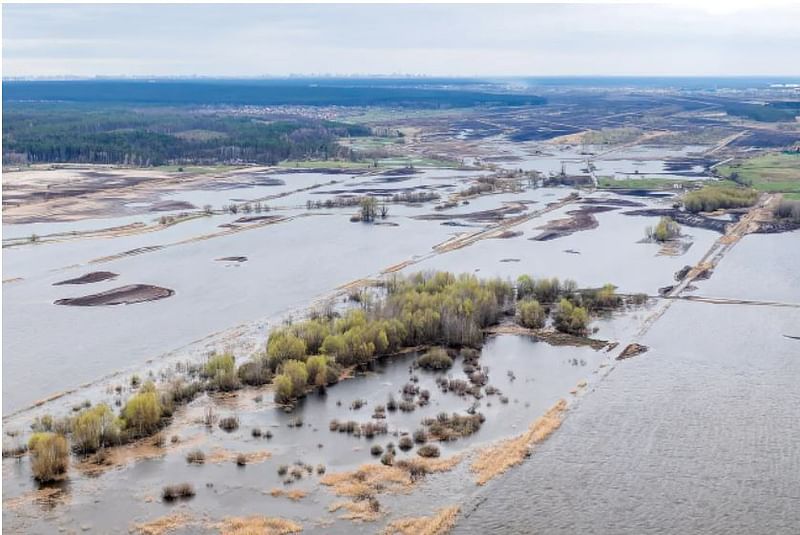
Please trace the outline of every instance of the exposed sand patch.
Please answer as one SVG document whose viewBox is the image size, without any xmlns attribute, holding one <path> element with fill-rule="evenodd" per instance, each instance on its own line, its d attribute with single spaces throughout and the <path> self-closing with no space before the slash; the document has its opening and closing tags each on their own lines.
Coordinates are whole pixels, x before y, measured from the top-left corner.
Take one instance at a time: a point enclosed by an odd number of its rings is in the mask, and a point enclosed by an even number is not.
<svg viewBox="0 0 800 535">
<path fill-rule="evenodd" d="M 384 530 L 382 535 L 443 535 L 449 532 L 454 526 L 461 508 L 457 505 L 440 509 L 432 516 L 404 518 L 395 520 L 388 524 Z"/>
<path fill-rule="evenodd" d="M 99 475 L 108 470 L 120 468 L 130 463 L 148 459 L 158 458 L 170 453 L 178 452 L 197 446 L 208 438 L 202 433 L 197 434 L 187 439 L 172 443 L 161 437 L 166 435 L 166 431 L 162 431 L 163 434 L 143 438 L 130 444 L 106 448 L 84 458 L 79 462 L 74 464 L 75 468 L 86 475 L 93 476 Z"/>
<path fill-rule="evenodd" d="M 482 485 L 516 465 L 520 464 L 529 453 L 532 446 L 544 441 L 561 425 L 562 415 L 567 410 L 567 402 L 562 398 L 531 425 L 527 431 L 518 437 L 507 439 L 479 451 L 470 468 L 475 475 L 475 480 L 478 485 Z"/>
<path fill-rule="evenodd" d="M 51 507 L 59 503 L 63 503 L 67 499 L 68 495 L 61 487 L 43 487 L 3 501 L 3 510 L 18 510 L 28 505 L 35 504 L 47 506 Z"/>
<path fill-rule="evenodd" d="M 355 501 L 339 501 L 332 504 L 328 507 L 329 512 L 336 512 L 340 510 L 345 510 L 344 514 L 339 515 L 339 518 L 359 522 L 371 522 L 377 520 L 386 513 L 382 510 L 378 501 L 373 498 Z"/>
<path fill-rule="evenodd" d="M 308 495 L 308 492 L 304 490 L 298 489 L 287 490 L 278 488 L 274 488 L 269 491 L 269 494 L 273 497 L 284 497 L 288 498 L 293 501 L 298 501 L 304 498 Z"/>
<path fill-rule="evenodd" d="M 239 455 L 244 455 L 247 464 L 257 464 L 265 461 L 271 458 L 271 451 L 263 450 L 245 453 L 236 452 L 217 447 L 212 450 L 210 454 L 206 455 L 205 462 L 207 463 L 216 464 L 236 461 Z"/>
<path fill-rule="evenodd" d="M 365 464 L 353 471 L 328 474 L 320 480 L 321 484 L 329 486 L 335 495 L 350 498 L 350 500 L 335 502 L 329 510 L 334 512 L 343 509 L 347 512 L 341 518 L 357 521 L 373 521 L 385 514 L 375 496 L 382 494 L 390 494 L 409 493 L 418 482 L 427 474 L 449 471 L 462 460 L 463 455 L 459 454 L 443 459 L 411 459 L 397 462 L 393 467 L 380 464 Z"/>
<path fill-rule="evenodd" d="M 220 530 L 220 535 L 287 535 L 301 532 L 303 528 L 300 524 L 283 518 L 259 516 L 252 516 L 248 517 L 233 517 L 227 518 L 217 526 Z"/>
</svg>

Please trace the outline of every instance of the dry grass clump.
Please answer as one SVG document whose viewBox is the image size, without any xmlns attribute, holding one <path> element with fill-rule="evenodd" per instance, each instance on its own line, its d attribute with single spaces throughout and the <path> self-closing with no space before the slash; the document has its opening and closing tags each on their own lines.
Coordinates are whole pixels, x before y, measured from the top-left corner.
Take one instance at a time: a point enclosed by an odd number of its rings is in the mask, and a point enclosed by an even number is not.
<svg viewBox="0 0 800 535">
<path fill-rule="evenodd" d="M 413 448 L 414 443 L 412 438 L 407 435 L 403 435 L 405 436 L 401 436 L 398 442 L 398 447 L 403 451 L 407 451 Z"/>
<path fill-rule="evenodd" d="M 440 509 L 433 516 L 421 517 L 403 518 L 395 520 L 388 524 L 384 530 L 382 535 L 443 535 L 449 532 L 454 526 L 460 510 L 460 506 L 452 506 Z"/>
<path fill-rule="evenodd" d="M 293 501 L 298 501 L 304 498 L 308 495 L 307 491 L 299 489 L 286 490 L 278 488 L 274 488 L 270 490 L 270 495 L 274 497 L 284 497 L 288 498 Z"/>
<path fill-rule="evenodd" d="M 431 444 L 426 444 L 421 446 L 417 449 L 417 453 L 420 457 L 429 458 L 435 458 L 440 456 L 440 451 L 438 446 Z"/>
<path fill-rule="evenodd" d="M 562 414 L 566 411 L 567 405 L 566 401 L 562 399 L 555 404 L 543 415 L 534 422 L 525 433 L 517 437 L 502 441 L 479 452 L 472 464 L 471 469 L 475 475 L 477 484 L 482 485 L 497 476 L 505 472 L 509 468 L 522 462 L 529 452 L 531 446 L 542 442 L 561 426 Z"/>
<path fill-rule="evenodd" d="M 419 458 L 397 461 L 391 466 L 376 464 L 364 464 L 354 471 L 333 473 L 325 476 L 320 480 L 321 484 L 331 487 L 333 493 L 339 496 L 348 497 L 362 500 L 381 493 L 404 493 L 410 490 L 414 484 L 426 474 L 449 471 L 461 461 L 462 455 L 456 455 L 441 459 L 430 459 Z"/>
<path fill-rule="evenodd" d="M 331 513 L 343 509 L 346 511 L 340 518 L 354 521 L 365 522 L 369 522 L 374 521 L 381 517 L 383 513 L 381 509 L 380 503 L 375 497 L 369 497 L 365 499 L 346 501 L 341 501 L 331 504 L 328 509 Z"/>
<path fill-rule="evenodd" d="M 239 463 L 240 459 L 246 464 L 254 464 L 266 461 L 271 458 L 271 453 L 267 450 L 261 450 L 244 453 L 239 453 L 217 447 L 213 449 L 206 459 L 208 463 L 218 464 L 233 461 Z"/>
<path fill-rule="evenodd" d="M 192 485 L 188 483 L 182 483 L 180 484 L 164 486 L 162 490 L 162 499 L 167 502 L 176 501 L 174 500 L 191 498 L 195 495 L 195 491 Z"/>
<path fill-rule="evenodd" d="M 219 427 L 223 430 L 229 432 L 235 431 L 239 426 L 239 419 L 235 416 L 231 416 L 220 419 L 219 423 Z"/>
<path fill-rule="evenodd" d="M 190 517 L 184 513 L 177 513 L 158 518 L 149 522 L 134 525 L 133 530 L 140 535 L 165 535 L 187 525 L 190 521 Z"/>
<path fill-rule="evenodd" d="M 218 526 L 222 535 L 286 535 L 300 533 L 303 529 L 301 525 L 293 521 L 281 518 L 260 516 L 252 516 L 248 517 L 231 517 L 226 519 Z"/>
</svg>

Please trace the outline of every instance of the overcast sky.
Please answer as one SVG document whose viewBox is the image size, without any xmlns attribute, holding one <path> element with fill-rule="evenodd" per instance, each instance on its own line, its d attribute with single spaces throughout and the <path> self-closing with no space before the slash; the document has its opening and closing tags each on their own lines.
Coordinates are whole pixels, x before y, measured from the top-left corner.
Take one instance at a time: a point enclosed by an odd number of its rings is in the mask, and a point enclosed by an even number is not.
<svg viewBox="0 0 800 535">
<path fill-rule="evenodd" d="M 182 75 L 238 76 L 310 74 L 531 75 L 800 75 L 800 5 L 711 10 L 692 6 L 616 5 L 330 5 L 179 4 L 99 5 L 4 5 L 3 10 L 3 76 Z"/>
</svg>

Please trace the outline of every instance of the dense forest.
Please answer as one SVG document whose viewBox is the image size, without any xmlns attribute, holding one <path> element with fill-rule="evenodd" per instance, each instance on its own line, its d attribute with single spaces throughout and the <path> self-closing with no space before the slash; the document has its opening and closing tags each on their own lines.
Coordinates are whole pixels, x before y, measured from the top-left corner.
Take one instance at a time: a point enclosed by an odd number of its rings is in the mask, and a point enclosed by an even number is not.
<svg viewBox="0 0 800 535">
<path fill-rule="evenodd" d="M 221 104 L 267 106 L 301 105 L 306 106 L 389 106 L 423 108 L 455 108 L 479 105 L 495 105 L 514 106 L 543 104 L 545 99 L 533 95 L 482 90 L 423 84 L 412 87 L 395 80 L 353 81 L 348 82 L 324 80 L 207 80 L 197 81 L 175 80 L 141 81 L 118 80 L 86 80 L 82 81 L 3 81 L 3 100 L 6 105 L 10 102 L 35 102 L 114 103 L 145 105 L 217 105 Z"/>
<path fill-rule="evenodd" d="M 60 163 L 67 162 L 146 166 L 168 164 L 248 162 L 262 164 L 274 164 L 286 159 L 348 157 L 349 150 L 336 143 L 339 137 L 369 135 L 369 129 L 360 126 L 289 116 L 268 120 L 261 118 L 235 116 L 194 109 L 147 108 L 139 110 L 127 108 L 75 106 L 43 103 L 31 104 L 6 105 L 3 118 L 3 164 L 50 162 Z"/>
</svg>

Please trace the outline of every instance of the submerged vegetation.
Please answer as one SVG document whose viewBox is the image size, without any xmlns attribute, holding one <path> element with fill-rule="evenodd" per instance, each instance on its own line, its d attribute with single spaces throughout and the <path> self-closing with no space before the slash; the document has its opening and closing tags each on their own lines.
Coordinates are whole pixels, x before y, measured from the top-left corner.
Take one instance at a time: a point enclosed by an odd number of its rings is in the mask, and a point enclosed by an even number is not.
<svg viewBox="0 0 800 535">
<path fill-rule="evenodd" d="M 169 422 L 176 408 L 203 392 L 223 392 L 272 381 L 275 401 L 288 407 L 314 389 L 321 391 L 335 383 L 351 368 L 368 366 L 374 359 L 404 351 L 422 350 L 412 366 L 437 371 L 449 370 L 458 354 L 468 380 L 438 376 L 436 383 L 442 391 L 481 399 L 484 386 L 488 395 L 500 395 L 499 389 L 488 384 L 488 368 L 481 368 L 478 361 L 486 329 L 512 317 L 525 327 L 542 331 L 552 319 L 552 327 L 570 335 L 586 336 L 591 314 L 612 310 L 629 303 L 641 303 L 640 298 L 619 296 L 611 284 L 595 289 L 579 289 L 575 281 L 521 276 L 514 285 L 510 281 L 431 271 L 407 276 L 394 276 L 359 292 L 359 298 L 344 312 L 315 313 L 309 320 L 285 324 L 271 332 L 264 350 L 238 366 L 233 353 L 211 354 L 203 364 L 188 368 L 188 377 L 175 379 L 159 387 L 134 375 L 129 384 L 131 394 L 124 403 L 118 398 L 119 416 L 108 404 L 78 406 L 76 415 L 57 420 L 45 414 L 32 425 L 36 432 L 28 444 L 37 480 L 50 481 L 66 472 L 69 460 L 69 440 L 75 453 L 88 454 L 155 434 Z M 440 450 L 428 441 L 447 441 L 477 433 L 485 418 L 472 407 L 464 415 L 443 413 L 423 421 L 423 428 L 399 437 L 397 447 L 405 452 L 418 444 L 418 456 L 437 457 Z M 385 405 L 376 405 L 370 422 L 331 420 L 329 430 L 369 439 L 390 432 L 385 420 L 387 412 L 411 412 L 430 403 L 430 391 L 418 387 L 415 375 L 402 389 L 399 401 L 390 395 Z M 236 415 L 219 418 L 209 407 L 204 416 L 205 425 L 231 432 L 240 426 Z M 395 466 L 395 447 L 375 445 L 369 452 L 387 466 Z M 194 465 L 203 464 L 207 456 L 199 449 L 188 451 L 185 461 Z M 358 399 L 350 405 L 354 411 L 364 404 Z M 236 460 L 242 467 L 249 460 L 245 457 Z M 262 435 L 253 428 L 252 437 Z"/>
</svg>

